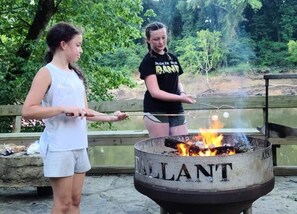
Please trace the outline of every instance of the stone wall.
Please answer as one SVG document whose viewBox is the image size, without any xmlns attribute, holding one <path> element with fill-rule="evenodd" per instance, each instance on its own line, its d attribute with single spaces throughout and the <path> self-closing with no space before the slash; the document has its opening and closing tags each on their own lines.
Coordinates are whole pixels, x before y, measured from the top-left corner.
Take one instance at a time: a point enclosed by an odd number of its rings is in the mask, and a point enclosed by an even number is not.
<svg viewBox="0 0 297 214">
<path fill-rule="evenodd" d="M 49 180 L 43 176 L 43 163 L 42 159 L 39 154 L 28 155 L 24 152 L 20 152 L 7 156 L 0 156 L 0 187 L 45 187 L 50 186 Z"/>
</svg>

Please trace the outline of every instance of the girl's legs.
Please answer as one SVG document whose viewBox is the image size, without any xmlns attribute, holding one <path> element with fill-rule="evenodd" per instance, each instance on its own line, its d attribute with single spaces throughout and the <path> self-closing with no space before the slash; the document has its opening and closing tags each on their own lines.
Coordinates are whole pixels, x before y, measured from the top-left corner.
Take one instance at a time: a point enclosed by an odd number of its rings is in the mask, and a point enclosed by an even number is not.
<svg viewBox="0 0 297 214">
<path fill-rule="evenodd" d="M 71 206 L 69 210 L 69 213 L 79 214 L 80 212 L 80 207 L 81 197 L 84 181 L 85 177 L 85 173 L 75 173 L 73 177 L 72 194 L 72 202 Z"/>
<path fill-rule="evenodd" d="M 52 214 L 76 214 L 80 213 L 80 203 L 82 190 L 85 176 L 85 172 L 91 168 L 86 149 L 78 149 L 80 150 L 62 151 L 49 151 L 44 159 L 44 173 L 45 177 L 49 177 L 53 191 L 53 203 Z"/>
<path fill-rule="evenodd" d="M 150 139 L 151 138 L 162 137 L 169 136 L 169 123 L 163 123 L 155 121 L 146 116 L 144 118 L 144 122 L 145 126 L 148 131 Z"/>
<path fill-rule="evenodd" d="M 73 176 L 57 178 L 50 178 L 51 185 L 53 190 L 53 203 L 52 214 L 79 214 L 80 212 L 80 206 L 81 194 L 83 186 L 85 175 L 85 173 L 82 173 L 78 174 L 74 174 Z"/>
<path fill-rule="evenodd" d="M 50 178 L 51 185 L 53 190 L 53 205 L 51 213 L 54 214 L 62 214 L 67 213 L 72 202 L 71 201 L 72 184 L 73 176 L 68 176 L 70 177 L 52 178 Z"/>
<path fill-rule="evenodd" d="M 144 123 L 149 133 L 149 137 L 151 138 L 162 137 L 171 136 L 182 135 L 186 135 L 188 134 L 188 130 L 185 116 L 183 114 L 182 116 L 183 112 L 179 113 L 182 115 L 178 116 L 171 116 L 167 117 L 161 116 L 154 116 L 153 114 L 147 113 L 144 117 Z"/>
</svg>

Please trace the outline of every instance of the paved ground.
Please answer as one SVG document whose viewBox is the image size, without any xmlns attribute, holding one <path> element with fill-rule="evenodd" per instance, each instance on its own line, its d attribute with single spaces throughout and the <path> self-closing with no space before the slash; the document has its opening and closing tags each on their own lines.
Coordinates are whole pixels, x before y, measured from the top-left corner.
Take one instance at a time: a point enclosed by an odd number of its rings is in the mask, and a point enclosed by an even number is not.
<svg viewBox="0 0 297 214">
<path fill-rule="evenodd" d="M 158 205 L 150 199 L 138 192 L 134 187 L 132 175 L 115 175 L 111 176 L 88 176 L 85 183 L 81 207 L 81 214 L 159 214 L 160 210 Z M 285 177 L 281 177 L 277 176 L 276 181 L 275 188 L 268 194 L 262 197 L 253 203 L 253 214 L 297 214 L 297 176 Z M 46 197 L 37 196 L 35 188 L 21 188 L 17 189 L 13 188 L 0 188 L 0 214 L 45 214 L 50 213 L 52 198 L 51 196 L 44 196 Z"/>
</svg>

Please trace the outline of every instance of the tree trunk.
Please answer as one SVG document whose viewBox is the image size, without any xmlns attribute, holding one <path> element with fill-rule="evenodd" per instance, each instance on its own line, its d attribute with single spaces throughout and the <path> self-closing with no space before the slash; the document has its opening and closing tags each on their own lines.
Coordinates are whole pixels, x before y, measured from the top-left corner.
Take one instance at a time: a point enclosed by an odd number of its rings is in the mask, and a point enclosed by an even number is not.
<svg viewBox="0 0 297 214">
<path fill-rule="evenodd" d="M 50 20 L 56 11 L 56 6 L 55 8 L 54 0 L 39 0 L 38 4 L 38 8 L 32 23 L 29 28 L 28 33 L 20 48 L 18 50 L 16 54 L 18 56 L 24 59 L 28 59 L 30 57 L 31 53 L 30 46 L 30 42 L 35 40 L 39 38 L 42 32 L 44 31 Z"/>
</svg>

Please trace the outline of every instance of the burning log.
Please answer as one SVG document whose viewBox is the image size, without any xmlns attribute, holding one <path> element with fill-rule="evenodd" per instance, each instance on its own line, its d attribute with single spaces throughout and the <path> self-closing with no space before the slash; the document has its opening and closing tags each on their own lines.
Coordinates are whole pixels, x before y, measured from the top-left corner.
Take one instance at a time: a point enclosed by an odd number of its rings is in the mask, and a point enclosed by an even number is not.
<svg viewBox="0 0 297 214">
<path fill-rule="evenodd" d="M 184 142 L 173 138 L 165 138 L 164 143 L 165 146 L 177 150 L 179 150 L 181 145 L 187 151 L 188 151 L 189 156 L 194 156 L 200 154 L 202 155 L 207 153 L 208 152 L 209 152 L 214 155 L 225 155 L 237 153 L 241 153 L 249 151 L 252 151 L 252 148 L 243 144 L 242 142 L 238 142 L 233 146 L 226 144 L 217 147 L 205 148 L 203 144 L 204 143 L 199 142 L 189 141 Z"/>
<path fill-rule="evenodd" d="M 180 141 L 173 138 L 165 138 L 165 142 L 164 142 L 166 147 L 169 147 L 174 149 L 178 149 L 177 145 L 180 144 L 186 144 L 186 142 Z"/>
</svg>

